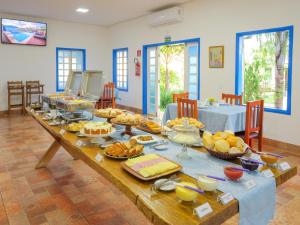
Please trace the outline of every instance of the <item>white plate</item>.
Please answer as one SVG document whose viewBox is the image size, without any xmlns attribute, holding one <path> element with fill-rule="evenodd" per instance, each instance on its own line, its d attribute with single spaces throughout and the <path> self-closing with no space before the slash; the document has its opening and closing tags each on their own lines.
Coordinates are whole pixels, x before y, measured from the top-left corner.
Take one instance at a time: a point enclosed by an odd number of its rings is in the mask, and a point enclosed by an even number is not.
<svg viewBox="0 0 300 225">
<path fill-rule="evenodd" d="M 158 139 L 151 135 L 136 135 L 138 136 L 134 136 L 131 138 L 138 140 L 136 141 L 140 144 L 146 145 L 144 144 L 149 144 L 154 143 L 158 141 Z M 148 141 L 143 141 L 138 139 L 138 137 L 140 137 L 141 136 L 152 136 L 153 139 Z"/>
<path fill-rule="evenodd" d="M 97 138 L 98 137 L 105 137 L 110 135 L 116 132 L 116 129 L 113 127 L 112 126 L 111 132 L 106 134 L 95 135 L 87 134 L 84 133 L 84 129 L 82 128 L 80 131 L 81 134 L 87 137 Z"/>
<path fill-rule="evenodd" d="M 167 150 L 168 149 L 168 145 L 166 144 L 163 144 L 156 146 L 153 148 L 159 151 Z"/>
<path fill-rule="evenodd" d="M 171 191 L 176 189 L 176 183 L 173 181 L 169 181 L 167 182 L 160 187 L 159 190 L 166 191 Z M 162 182 L 166 181 L 168 179 L 158 179 L 160 180 L 156 180 L 154 184 L 155 185 L 153 186 L 158 185 Z"/>
</svg>

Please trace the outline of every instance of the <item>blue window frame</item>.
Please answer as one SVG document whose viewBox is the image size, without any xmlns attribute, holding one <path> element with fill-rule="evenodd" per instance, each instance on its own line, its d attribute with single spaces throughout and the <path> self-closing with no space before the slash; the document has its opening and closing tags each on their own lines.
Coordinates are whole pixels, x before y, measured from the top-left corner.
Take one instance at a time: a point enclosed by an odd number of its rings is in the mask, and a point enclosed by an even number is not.
<svg viewBox="0 0 300 225">
<path fill-rule="evenodd" d="M 59 92 L 64 91 L 64 89 L 68 76 L 72 70 L 75 71 L 85 71 L 86 69 L 86 50 L 84 49 L 72 48 L 56 48 L 56 91 Z"/>
<path fill-rule="evenodd" d="M 148 114 L 148 86 L 148 82 L 149 82 L 147 77 L 148 71 L 148 55 L 147 53 L 149 48 L 166 45 L 181 44 L 197 43 L 197 70 L 198 70 L 197 74 L 198 78 L 197 91 L 198 99 L 200 99 L 200 38 L 195 38 L 191 39 L 187 39 L 175 41 L 158 43 L 145 45 L 143 47 L 143 87 L 142 85 L 143 91 L 143 114 Z M 190 79 L 192 74 L 190 70 L 192 69 L 190 67 L 189 69 L 189 73 Z M 192 47 L 190 50 L 191 52 L 189 53 L 191 53 L 196 49 Z M 197 96 L 193 95 L 191 96 L 194 98 Z M 191 54 L 191 56 L 196 56 L 192 54 Z M 193 63 L 194 65 L 195 67 L 195 63 Z"/>
<path fill-rule="evenodd" d="M 282 27 L 238 33 L 236 35 L 236 68 L 235 91 L 235 95 L 243 95 L 245 101 L 249 98 L 250 89 L 247 84 L 251 84 L 253 83 L 250 79 L 250 68 L 253 75 L 260 76 L 261 81 L 258 83 L 260 91 L 262 93 L 262 98 L 265 99 L 265 111 L 290 115 L 291 113 L 291 101 L 292 79 L 293 44 L 293 34 L 294 30 L 293 26 Z M 283 81 L 283 87 L 280 92 L 276 87 L 276 80 L 275 82 L 276 75 L 274 71 L 279 69 L 274 65 L 279 65 L 275 63 L 276 52 L 276 48 L 275 44 L 278 40 L 279 34 L 286 35 L 287 39 L 285 45 L 286 57 L 282 57 L 284 66 L 281 69 L 281 74 L 284 76 Z M 259 66 L 254 70 L 253 62 L 256 56 L 256 60 L 268 59 L 268 56 L 260 57 L 255 52 L 255 46 L 258 39 L 264 41 L 258 46 L 265 46 L 261 44 L 267 43 L 273 51 L 269 51 L 264 55 L 269 54 L 274 57 L 269 57 L 269 60 L 266 65 L 271 68 Z M 245 95 L 245 87 L 248 88 Z M 261 71 L 260 68 L 264 68 Z M 245 71 L 248 71 L 246 75 Z"/>
<path fill-rule="evenodd" d="M 120 48 L 118 49 L 113 49 L 113 81 L 117 89 L 123 91 L 128 91 L 128 48 Z"/>
</svg>

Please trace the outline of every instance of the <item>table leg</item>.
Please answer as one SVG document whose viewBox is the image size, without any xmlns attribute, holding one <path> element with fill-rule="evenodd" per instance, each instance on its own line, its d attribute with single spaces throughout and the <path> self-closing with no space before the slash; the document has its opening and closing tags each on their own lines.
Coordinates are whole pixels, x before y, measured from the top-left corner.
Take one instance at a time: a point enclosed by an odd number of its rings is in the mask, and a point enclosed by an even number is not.
<svg viewBox="0 0 300 225">
<path fill-rule="evenodd" d="M 46 167 L 49 162 L 54 156 L 58 150 L 61 146 L 57 141 L 54 141 L 51 145 L 47 151 L 39 161 L 35 168 L 38 169 Z"/>
</svg>

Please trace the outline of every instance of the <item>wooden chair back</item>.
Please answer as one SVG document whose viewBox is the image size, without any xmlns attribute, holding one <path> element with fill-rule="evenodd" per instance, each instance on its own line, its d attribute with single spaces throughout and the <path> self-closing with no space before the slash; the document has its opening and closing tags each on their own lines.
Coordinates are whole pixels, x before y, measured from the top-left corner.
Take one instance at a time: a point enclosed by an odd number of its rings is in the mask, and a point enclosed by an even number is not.
<svg viewBox="0 0 300 225">
<path fill-rule="evenodd" d="M 178 98 L 188 99 L 189 97 L 189 93 L 187 92 L 183 92 L 185 93 L 173 93 L 173 103 L 176 103 Z"/>
<path fill-rule="evenodd" d="M 7 81 L 8 94 L 18 93 L 23 94 L 21 93 L 23 88 L 24 88 L 23 83 L 22 81 Z"/>
<path fill-rule="evenodd" d="M 99 100 L 96 105 L 97 110 L 98 109 L 103 108 L 107 108 L 109 106 L 113 108 L 115 108 L 115 103 L 114 88 L 114 83 L 110 82 L 105 84 L 104 83 L 104 88 L 102 97 Z"/>
<path fill-rule="evenodd" d="M 103 96 L 102 95 L 103 99 L 110 99 L 114 98 L 114 83 L 110 82 L 108 83 L 107 83 L 104 85 Z"/>
<path fill-rule="evenodd" d="M 226 94 L 222 93 L 222 101 L 223 99 L 226 103 L 238 105 L 242 105 L 242 96 L 240 95 Z"/>
<path fill-rule="evenodd" d="M 197 119 L 198 121 L 198 113 L 197 104 L 197 100 L 194 100 L 182 98 L 178 98 L 177 100 L 178 118 L 184 117 L 188 117 Z"/>
<path fill-rule="evenodd" d="M 263 125 L 264 105 L 264 100 L 259 100 L 255 101 L 251 101 L 247 102 L 246 113 L 245 135 L 245 141 L 250 147 L 251 145 L 251 140 L 250 140 L 254 132 L 255 133 L 256 133 L 258 137 L 259 141 L 259 150 L 261 150 L 261 146 L 263 134 Z"/>
<path fill-rule="evenodd" d="M 7 81 L 7 86 L 10 87 L 15 87 L 22 86 L 23 85 L 23 81 Z"/>
</svg>

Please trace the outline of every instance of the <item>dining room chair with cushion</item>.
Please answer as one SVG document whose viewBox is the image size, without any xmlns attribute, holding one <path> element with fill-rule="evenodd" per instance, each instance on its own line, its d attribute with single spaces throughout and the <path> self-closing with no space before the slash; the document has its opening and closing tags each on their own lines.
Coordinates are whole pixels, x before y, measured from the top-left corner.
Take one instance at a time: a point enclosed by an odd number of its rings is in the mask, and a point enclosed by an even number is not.
<svg viewBox="0 0 300 225">
<path fill-rule="evenodd" d="M 259 100 L 255 101 L 251 101 L 247 102 L 246 111 L 246 116 L 245 133 L 244 140 L 245 138 L 245 143 L 249 145 L 252 149 L 252 140 L 255 138 L 259 139 L 258 140 L 258 149 L 260 152 L 262 148 L 263 130 L 263 125 L 264 105 L 264 100 Z"/>
<path fill-rule="evenodd" d="M 173 95 L 173 103 L 177 103 L 177 99 L 179 98 L 188 99 L 189 97 L 189 92 L 186 92 L 182 93 L 173 93 L 172 97 Z"/>
<path fill-rule="evenodd" d="M 104 83 L 104 87 L 103 94 L 99 101 L 97 102 L 96 107 L 99 108 L 105 108 L 110 107 L 115 108 L 115 103 L 114 88 L 114 83 L 110 82 L 105 84 Z"/>
<path fill-rule="evenodd" d="M 184 98 L 178 98 L 177 101 L 177 107 L 178 111 L 177 112 L 177 116 L 178 118 L 185 117 L 194 118 L 198 120 L 198 113 L 197 104 L 197 100 L 193 100 Z"/>
<path fill-rule="evenodd" d="M 240 95 L 228 94 L 222 93 L 222 101 L 223 99 L 226 103 L 238 105 L 242 105 L 242 96 Z"/>
</svg>

